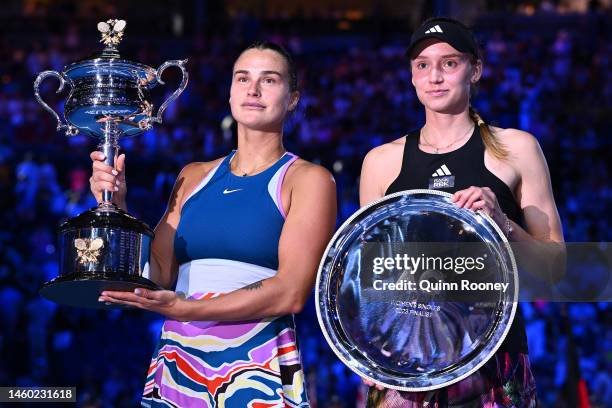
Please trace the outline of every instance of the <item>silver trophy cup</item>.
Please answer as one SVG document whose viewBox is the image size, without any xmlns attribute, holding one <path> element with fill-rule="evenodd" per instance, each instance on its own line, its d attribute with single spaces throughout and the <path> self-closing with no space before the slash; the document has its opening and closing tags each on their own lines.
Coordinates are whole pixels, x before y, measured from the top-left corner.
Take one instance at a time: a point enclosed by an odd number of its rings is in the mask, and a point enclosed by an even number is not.
<svg viewBox="0 0 612 408">
<path fill-rule="evenodd" d="M 64 130 L 67 136 L 84 133 L 99 139 L 99 148 L 106 156 L 105 163 L 113 167 L 118 154 L 120 138 L 139 134 L 149 129 L 156 123 L 161 123 L 164 110 L 182 93 L 188 83 L 188 74 L 185 69 L 186 60 L 167 61 L 157 69 L 121 58 L 117 49 L 126 25 L 125 20 L 108 20 L 97 25 L 106 48 L 92 57 L 67 65 L 62 72 L 46 71 L 40 73 L 34 82 L 34 90 L 37 101 L 57 120 L 57 130 Z M 98 303 L 98 297 L 103 290 L 130 291 L 137 287 L 160 289 L 157 285 L 147 278 L 151 244 L 154 234 L 149 226 L 126 213 L 112 203 L 113 191 L 104 191 L 102 200 L 98 206 L 62 223 L 59 228 L 60 254 L 60 275 L 43 285 L 39 291 L 43 297 L 61 304 L 82 307 L 105 308 L 116 306 Z M 162 75 L 167 67 L 178 67 L 182 72 L 182 80 L 177 90 L 159 107 L 157 114 L 153 114 L 153 105 L 150 100 L 150 90 L 159 84 L 163 85 Z M 55 77 L 60 81 L 58 93 L 68 85 L 70 90 L 64 109 L 64 120 L 40 98 L 39 86 L 47 77 Z"/>
<path fill-rule="evenodd" d="M 332 239 L 323 257 L 317 277 L 316 300 L 318 318 L 325 337 L 334 352 L 350 369 L 384 387 L 413 392 L 437 389 L 457 382 L 478 370 L 498 349 L 509 330 L 515 314 L 518 291 L 518 281 L 514 257 L 506 239 L 496 224 L 486 215 L 459 208 L 452 202 L 450 194 L 432 190 L 410 190 L 387 196 L 357 212 L 343 224 Z"/>
</svg>

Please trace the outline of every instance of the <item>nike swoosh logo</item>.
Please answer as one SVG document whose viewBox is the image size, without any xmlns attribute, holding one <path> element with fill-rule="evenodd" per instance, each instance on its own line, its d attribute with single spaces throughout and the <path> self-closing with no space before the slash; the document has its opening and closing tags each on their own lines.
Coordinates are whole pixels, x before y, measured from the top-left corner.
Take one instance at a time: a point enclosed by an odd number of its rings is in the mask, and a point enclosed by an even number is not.
<svg viewBox="0 0 612 408">
<path fill-rule="evenodd" d="M 235 192 L 240 191 L 243 189 L 238 189 L 230 190 L 226 188 L 223 192 L 223 194 L 229 194 Z"/>
</svg>

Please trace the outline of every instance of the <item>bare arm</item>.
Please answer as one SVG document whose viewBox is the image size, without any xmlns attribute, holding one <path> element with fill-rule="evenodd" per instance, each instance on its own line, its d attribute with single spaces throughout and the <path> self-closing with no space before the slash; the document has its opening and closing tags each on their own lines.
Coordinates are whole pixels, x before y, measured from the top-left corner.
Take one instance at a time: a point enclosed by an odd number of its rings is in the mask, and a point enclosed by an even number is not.
<svg viewBox="0 0 612 408">
<path fill-rule="evenodd" d="M 516 232 L 512 238 L 516 241 L 564 242 L 562 226 L 554 199 L 548 166 L 542 151 L 536 139 L 531 135 L 525 132 L 516 131 L 521 139 L 516 148 L 517 164 L 516 168 L 520 175 L 520 183 L 517 193 L 517 197 L 524 216 L 526 231 L 514 224 Z"/>
<path fill-rule="evenodd" d="M 517 190 L 517 198 L 523 213 L 525 229 L 512 221 L 513 232 L 509 238 L 519 244 L 514 246 L 517 257 L 524 269 L 551 283 L 559 281 L 565 275 L 565 250 L 562 226 L 554 199 L 548 166 L 542 151 L 536 139 L 531 135 L 525 132 L 517 131 L 516 137 L 520 139 L 516 146 L 517 166 L 520 176 L 520 183 Z"/>
<path fill-rule="evenodd" d="M 363 161 L 360 179 L 360 190 L 359 194 L 360 202 L 360 206 L 364 206 L 384 196 L 387 189 L 399 174 L 401 169 L 404 145 L 403 143 L 404 137 L 393 142 L 372 149 L 366 156 Z"/>
<path fill-rule="evenodd" d="M 368 153 L 364 159 L 361 170 L 359 190 L 359 196 L 360 206 L 362 207 L 380 198 L 384 195 L 381 185 L 381 177 L 382 175 L 380 169 L 381 167 L 378 163 L 379 159 L 379 155 L 376 150 L 373 150 Z"/>
<path fill-rule="evenodd" d="M 178 176 L 170 196 L 166 210 L 160 220 L 155 229 L 155 236 L 151 245 L 150 269 L 149 278 L 162 287 L 167 289 L 172 286 L 176 277 L 178 268 L 174 252 L 174 240 L 177 227 L 180 220 L 180 208 L 179 204 L 182 200 L 186 175 L 189 171 L 190 165 L 187 165 Z"/>
</svg>

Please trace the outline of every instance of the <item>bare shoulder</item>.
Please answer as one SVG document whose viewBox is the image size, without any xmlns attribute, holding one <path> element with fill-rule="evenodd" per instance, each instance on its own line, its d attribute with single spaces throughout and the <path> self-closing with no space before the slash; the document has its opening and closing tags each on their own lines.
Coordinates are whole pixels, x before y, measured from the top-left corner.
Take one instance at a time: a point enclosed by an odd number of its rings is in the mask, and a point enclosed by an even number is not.
<svg viewBox="0 0 612 408">
<path fill-rule="evenodd" d="M 188 180 L 194 178 L 200 178 L 204 176 L 224 159 L 225 157 L 220 158 L 206 162 L 192 162 L 183 167 L 178 178 L 183 177 Z"/>
<path fill-rule="evenodd" d="M 522 130 L 511 128 L 505 128 L 491 127 L 495 136 L 513 153 L 525 153 L 523 152 L 526 148 L 527 150 L 537 148 L 539 145 L 537 138 L 530 133 Z"/>
<path fill-rule="evenodd" d="M 361 179 L 362 183 L 364 182 L 368 185 L 375 184 L 380 193 L 385 191 L 391 183 L 399 174 L 402 166 L 403 156 L 406 141 L 406 137 L 402 137 L 388 143 L 375 147 L 367 153 L 362 164 Z"/>
<path fill-rule="evenodd" d="M 509 128 L 500 128 L 492 127 L 493 133 L 502 143 L 509 152 L 510 154 L 510 161 L 519 167 L 516 169 L 520 171 L 524 165 L 530 165 L 544 158 L 543 153 L 536 137 L 528 132 L 517 129 Z"/>
<path fill-rule="evenodd" d="M 404 136 L 388 143 L 375 147 L 367 153 L 363 161 L 359 183 L 360 204 L 364 205 L 373 201 L 383 196 L 401 171 L 403 160 L 403 155 L 406 143 L 406 137 Z"/>
<path fill-rule="evenodd" d="M 390 142 L 383 144 L 372 149 L 367 153 L 364 159 L 364 165 L 366 161 L 375 164 L 381 162 L 387 162 L 390 160 L 395 160 L 399 159 L 401 163 L 401 161 L 403 154 L 406 138 L 407 137 L 403 136 Z"/>
<path fill-rule="evenodd" d="M 180 198 L 188 196 L 196 187 L 203 178 L 226 157 L 222 157 L 220 158 L 206 162 L 192 162 L 183 167 L 177 178 L 175 185 L 175 192 Z"/>
<path fill-rule="evenodd" d="M 322 166 L 300 158 L 295 161 L 289 168 L 285 177 L 285 182 L 289 184 L 293 188 L 297 186 L 311 186 L 314 188 L 319 188 L 326 186 L 335 185 L 335 181 L 331 172 Z"/>
</svg>

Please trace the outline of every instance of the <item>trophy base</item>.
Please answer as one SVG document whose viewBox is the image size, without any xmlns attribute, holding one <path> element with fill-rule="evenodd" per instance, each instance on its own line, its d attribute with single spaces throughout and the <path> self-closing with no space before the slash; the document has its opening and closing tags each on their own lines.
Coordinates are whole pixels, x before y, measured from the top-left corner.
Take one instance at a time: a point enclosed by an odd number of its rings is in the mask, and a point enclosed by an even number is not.
<svg viewBox="0 0 612 408">
<path fill-rule="evenodd" d="M 109 309 L 126 308 L 126 306 L 114 304 L 108 304 L 98 301 L 101 292 L 106 290 L 113 291 L 132 291 L 137 288 L 142 288 L 154 290 L 162 289 L 157 284 L 143 277 L 127 275 L 125 276 L 114 276 L 110 277 L 103 274 L 74 274 L 60 276 L 44 284 L 39 291 L 40 296 L 57 303 L 68 306 L 101 309 Z"/>
</svg>

